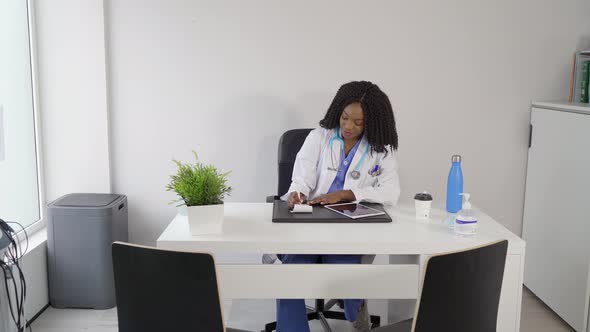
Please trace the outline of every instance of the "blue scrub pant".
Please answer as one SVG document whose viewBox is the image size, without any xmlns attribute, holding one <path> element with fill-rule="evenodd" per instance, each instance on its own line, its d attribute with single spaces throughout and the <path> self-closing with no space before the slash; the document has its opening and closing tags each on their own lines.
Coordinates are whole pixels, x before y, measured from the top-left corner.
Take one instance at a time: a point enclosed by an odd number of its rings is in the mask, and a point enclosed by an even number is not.
<svg viewBox="0 0 590 332">
<path fill-rule="evenodd" d="M 307 318 L 307 313 L 304 299 L 277 299 L 277 332 L 309 332 L 310 330 Z M 360 264 L 362 255 L 281 255 L 281 261 L 285 264 L 312 264 L 316 263 L 333 264 Z M 356 316 L 363 300 L 357 299 L 351 300 L 344 300 L 345 308 L 345 316 L 350 322 L 356 320 Z"/>
</svg>

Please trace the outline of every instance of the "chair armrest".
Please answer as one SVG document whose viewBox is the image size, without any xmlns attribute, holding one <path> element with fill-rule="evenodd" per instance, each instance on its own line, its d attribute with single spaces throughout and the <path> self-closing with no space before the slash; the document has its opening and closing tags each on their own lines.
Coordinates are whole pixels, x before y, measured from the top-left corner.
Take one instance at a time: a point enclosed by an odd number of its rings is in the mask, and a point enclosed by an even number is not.
<svg viewBox="0 0 590 332">
<path fill-rule="evenodd" d="M 280 197 L 275 195 L 273 196 L 267 196 L 266 199 L 266 203 L 272 203 L 276 200 L 279 200 L 280 198 Z"/>
</svg>

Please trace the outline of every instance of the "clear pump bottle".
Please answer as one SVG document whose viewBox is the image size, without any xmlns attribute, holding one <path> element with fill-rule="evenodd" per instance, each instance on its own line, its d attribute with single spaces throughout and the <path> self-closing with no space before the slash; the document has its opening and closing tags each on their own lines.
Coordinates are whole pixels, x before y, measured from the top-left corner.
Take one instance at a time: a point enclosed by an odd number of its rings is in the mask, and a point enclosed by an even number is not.
<svg viewBox="0 0 590 332">
<path fill-rule="evenodd" d="M 455 234 L 463 236 L 468 236 L 475 235 L 477 232 L 478 222 L 477 217 L 474 210 L 473 210 L 469 201 L 471 195 L 467 193 L 460 193 L 463 197 L 462 209 L 459 211 L 455 220 L 454 230 Z"/>
</svg>

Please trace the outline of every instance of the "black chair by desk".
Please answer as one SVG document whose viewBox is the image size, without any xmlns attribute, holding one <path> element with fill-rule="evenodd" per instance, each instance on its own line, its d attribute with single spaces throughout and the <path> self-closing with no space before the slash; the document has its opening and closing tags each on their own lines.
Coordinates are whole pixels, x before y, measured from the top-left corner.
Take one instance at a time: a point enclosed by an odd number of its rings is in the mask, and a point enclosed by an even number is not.
<svg viewBox="0 0 590 332">
<path fill-rule="evenodd" d="M 285 132 L 280 138 L 278 146 L 278 185 L 277 196 L 267 196 L 266 202 L 271 203 L 287 192 L 291 184 L 292 174 L 296 156 L 308 135 L 312 129 L 294 129 Z M 345 316 L 343 312 L 328 310 L 338 303 L 342 307 L 341 300 L 331 300 L 325 303 L 323 299 L 316 299 L 314 309 L 308 312 L 308 320 L 321 320 L 324 325 L 328 325 L 326 319 L 346 320 Z M 371 321 L 372 327 L 378 327 L 380 323 L 380 316 L 375 316 L 371 315 Z M 265 325 L 265 331 L 270 332 L 276 330 L 276 321 Z"/>
<path fill-rule="evenodd" d="M 372 330 L 376 332 L 434 332 L 442 331 L 465 332 L 495 332 L 496 328 L 499 302 L 507 251 L 508 242 L 504 240 L 485 246 L 465 251 L 433 256 L 428 260 L 422 288 L 414 319 Z"/>
<path fill-rule="evenodd" d="M 214 261 L 210 254 L 172 251 L 133 245 L 116 241 L 112 247 L 119 332 L 200 331 L 207 332 L 223 332 L 224 328 Z M 235 329 L 225 329 L 229 332 L 241 332 Z"/>
</svg>

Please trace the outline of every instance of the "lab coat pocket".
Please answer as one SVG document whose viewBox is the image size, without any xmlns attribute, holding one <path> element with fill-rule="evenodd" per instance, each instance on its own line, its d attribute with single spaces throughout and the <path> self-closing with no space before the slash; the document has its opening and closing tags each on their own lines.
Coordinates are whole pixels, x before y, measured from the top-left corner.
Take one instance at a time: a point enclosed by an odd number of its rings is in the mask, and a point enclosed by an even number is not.
<svg viewBox="0 0 590 332">
<path fill-rule="evenodd" d="M 359 184 L 360 189 L 361 188 L 368 187 L 374 187 L 377 183 L 377 176 L 374 176 L 368 175 L 364 177 L 363 178 Z"/>
</svg>

